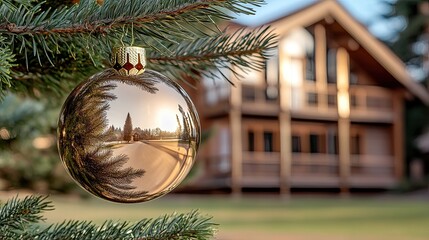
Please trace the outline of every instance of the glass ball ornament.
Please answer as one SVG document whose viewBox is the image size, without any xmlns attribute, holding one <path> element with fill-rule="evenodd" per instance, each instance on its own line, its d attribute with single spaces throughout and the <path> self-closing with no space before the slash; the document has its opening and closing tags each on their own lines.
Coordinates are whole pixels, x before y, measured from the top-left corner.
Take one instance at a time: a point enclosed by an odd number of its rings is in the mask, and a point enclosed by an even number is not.
<svg viewBox="0 0 429 240">
<path fill-rule="evenodd" d="M 185 178 L 194 163 L 200 140 L 200 124 L 196 109 L 187 93 L 177 84 L 158 72 L 145 69 L 145 49 L 137 47 L 123 47 L 113 50 L 113 67 L 96 74 L 77 86 L 66 99 L 61 111 L 58 124 L 58 146 L 61 159 L 72 178 L 89 192 L 103 199 L 121 203 L 144 202 L 161 196 L 171 191 Z"/>
</svg>

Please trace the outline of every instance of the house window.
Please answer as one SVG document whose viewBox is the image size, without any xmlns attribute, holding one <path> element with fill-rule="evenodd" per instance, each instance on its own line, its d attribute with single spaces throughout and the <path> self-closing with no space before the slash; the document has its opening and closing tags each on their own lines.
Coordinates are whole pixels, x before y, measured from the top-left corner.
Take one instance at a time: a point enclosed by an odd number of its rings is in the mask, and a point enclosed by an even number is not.
<svg viewBox="0 0 429 240">
<path fill-rule="evenodd" d="M 329 133 L 328 131 L 327 142 L 328 142 L 327 147 L 328 154 L 338 154 L 338 137 L 336 133 L 331 131 Z"/>
<path fill-rule="evenodd" d="M 264 132 L 263 137 L 264 135 L 264 151 L 267 152 L 273 152 L 273 133 L 271 132 Z"/>
<path fill-rule="evenodd" d="M 350 96 L 350 103 L 352 107 L 356 107 L 358 106 L 357 97 L 357 96 L 353 94 L 351 95 Z"/>
<path fill-rule="evenodd" d="M 292 138 L 292 152 L 297 153 L 301 152 L 302 151 L 301 148 L 301 137 L 296 135 L 293 135 Z"/>
<path fill-rule="evenodd" d="M 255 88 L 251 86 L 244 86 L 243 85 L 242 90 L 243 99 L 247 101 L 255 101 L 256 97 Z"/>
<path fill-rule="evenodd" d="M 328 94 L 327 97 L 328 106 L 333 107 L 337 105 L 337 96 L 333 94 Z"/>
<path fill-rule="evenodd" d="M 351 85 L 357 85 L 358 83 L 358 77 L 356 73 L 350 72 L 349 79 L 350 86 Z"/>
<path fill-rule="evenodd" d="M 265 63 L 265 84 L 266 82 L 265 96 L 266 100 L 271 101 L 277 100 L 278 96 L 278 90 L 279 68 L 279 61 L 277 49 L 272 51 L 273 52 L 268 53 L 272 55 Z"/>
<path fill-rule="evenodd" d="M 315 62 L 314 58 L 313 53 L 307 53 L 305 61 L 305 79 L 309 81 L 315 81 Z"/>
<path fill-rule="evenodd" d="M 351 136 L 350 147 L 350 153 L 353 154 L 361 154 L 360 137 L 359 135 L 353 135 L 355 136 Z"/>
<path fill-rule="evenodd" d="M 307 93 L 307 101 L 308 105 L 315 106 L 318 104 L 318 94 L 316 93 L 311 92 Z"/>
<path fill-rule="evenodd" d="M 309 135 L 310 145 L 310 153 L 318 153 L 320 152 L 319 145 L 320 147 L 320 142 L 319 135 L 315 134 L 311 134 Z"/>
<path fill-rule="evenodd" d="M 255 147 L 254 140 L 255 140 L 254 138 L 255 136 L 253 131 L 249 131 L 248 134 L 248 151 L 255 151 Z"/>
<path fill-rule="evenodd" d="M 336 61 L 336 49 L 328 49 L 327 56 L 327 73 L 328 77 L 327 79 L 328 83 L 335 83 L 337 82 L 336 69 L 337 62 Z"/>
</svg>

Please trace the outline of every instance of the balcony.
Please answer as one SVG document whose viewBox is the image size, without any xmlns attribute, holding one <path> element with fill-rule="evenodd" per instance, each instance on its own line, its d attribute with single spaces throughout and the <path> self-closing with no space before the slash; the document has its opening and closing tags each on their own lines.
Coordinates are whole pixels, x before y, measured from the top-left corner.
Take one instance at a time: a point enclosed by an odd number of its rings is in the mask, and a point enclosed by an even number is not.
<svg viewBox="0 0 429 240">
<path fill-rule="evenodd" d="M 335 120 L 338 118 L 337 107 L 337 92 L 336 85 L 330 85 L 325 89 L 322 90 L 317 88 L 315 84 L 306 84 L 301 87 L 296 87 L 291 89 L 291 109 L 292 117 L 299 118 L 311 119 L 324 120 Z"/>
<path fill-rule="evenodd" d="M 302 86 L 298 87 L 292 87 L 290 98 L 290 107 L 293 118 L 297 118 L 321 120 L 330 120 L 334 121 L 338 119 L 338 108 L 337 89 L 335 84 L 328 84 L 327 87 L 319 89 L 314 83 L 306 83 Z M 394 95 L 391 91 L 385 88 L 375 86 L 351 85 L 349 91 L 350 116 L 351 121 L 358 122 L 392 123 L 394 115 L 393 102 Z M 242 113 L 246 115 L 267 116 L 278 116 L 280 109 L 279 98 L 280 100 L 280 94 L 278 86 L 254 85 L 243 84 L 241 93 L 242 103 L 241 107 Z M 227 114 L 230 108 L 230 89 L 220 86 L 205 91 L 206 101 L 205 108 L 202 110 L 204 115 L 208 117 Z"/>
<path fill-rule="evenodd" d="M 340 186 L 339 177 L 339 166 L 338 155 L 333 154 L 313 153 L 294 153 L 292 157 L 292 168 L 291 185 L 294 187 L 330 187 L 334 188 Z"/>
<path fill-rule="evenodd" d="M 223 82 L 217 83 L 211 82 L 205 87 L 202 95 L 200 95 L 200 101 L 203 103 L 197 103 L 200 107 L 199 111 L 201 112 L 203 117 L 215 117 L 224 115 L 229 113 L 230 107 L 230 99 L 231 91 L 230 86 Z"/>
<path fill-rule="evenodd" d="M 279 112 L 279 91 L 278 86 L 274 86 L 266 87 L 268 86 L 250 85 L 246 85 L 242 84 L 242 110 L 243 114 L 253 115 L 272 116 L 277 116 Z"/>
<path fill-rule="evenodd" d="M 394 175 L 394 161 L 393 156 L 387 155 L 351 155 L 351 176 L 349 182 L 352 187 L 379 187 L 384 188 L 387 186 L 393 186 L 396 182 Z"/>
<path fill-rule="evenodd" d="M 340 184 L 339 162 L 338 155 L 333 154 L 315 153 L 293 153 L 292 155 L 290 183 L 291 187 L 304 188 L 338 188 Z M 351 188 L 380 188 L 393 187 L 397 182 L 394 176 L 393 156 L 387 155 L 350 155 L 350 176 L 347 182 Z M 280 152 L 243 152 L 241 187 L 260 188 L 275 188 L 280 186 Z M 215 188 L 229 186 L 231 174 L 231 155 L 227 154 L 212 156 L 205 159 L 206 177 L 203 181 L 208 186 Z"/>
<path fill-rule="evenodd" d="M 280 183 L 280 152 L 243 152 L 242 173 L 242 183 L 243 187 L 278 187 Z"/>
<path fill-rule="evenodd" d="M 333 154 L 315 153 L 293 153 L 292 156 L 291 177 L 290 175 L 291 186 L 294 187 L 336 188 L 340 186 L 340 181 L 339 162 L 338 155 Z M 377 187 L 384 188 L 387 186 L 393 186 L 396 182 L 393 173 L 393 156 L 385 155 L 351 155 L 350 170 L 350 177 L 348 181 L 351 187 Z M 242 183 L 243 187 L 279 187 L 280 181 L 280 153 L 276 152 L 243 152 L 242 179 Z"/>
<path fill-rule="evenodd" d="M 351 120 L 357 122 L 362 122 L 389 123 L 393 122 L 394 113 L 393 106 L 393 96 L 392 92 L 385 88 L 373 86 L 362 86 L 352 85 L 349 90 L 350 116 Z M 315 84 L 305 84 L 304 87 L 296 88 L 292 88 L 291 97 L 291 107 L 292 117 L 299 118 L 303 118 L 323 120 L 334 120 L 338 119 L 337 94 L 336 84 L 328 84 L 327 88 L 318 90 Z"/>
<path fill-rule="evenodd" d="M 392 92 L 387 89 L 379 87 L 373 86 L 350 86 L 350 117 L 352 121 L 361 122 L 386 122 L 390 123 L 393 122 L 394 113 L 393 104 L 393 100 L 394 96 Z"/>
</svg>

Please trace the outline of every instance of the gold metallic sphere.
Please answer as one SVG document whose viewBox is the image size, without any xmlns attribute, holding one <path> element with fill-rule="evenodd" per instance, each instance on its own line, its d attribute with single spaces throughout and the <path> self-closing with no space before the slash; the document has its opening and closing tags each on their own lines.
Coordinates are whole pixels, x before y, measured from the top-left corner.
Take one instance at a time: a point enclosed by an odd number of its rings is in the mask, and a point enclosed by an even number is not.
<svg viewBox="0 0 429 240">
<path fill-rule="evenodd" d="M 89 192 L 101 198 L 116 202 L 126 203 L 147 201 L 161 196 L 171 191 L 183 180 L 190 170 L 194 162 L 200 140 L 200 125 L 197 113 L 194 106 L 186 92 L 178 85 L 161 74 L 151 70 L 147 70 L 137 75 L 130 74 L 125 76 L 111 68 L 95 75 L 82 83 L 74 89 L 65 102 L 61 111 L 58 126 L 58 146 L 61 159 L 73 179 Z"/>
</svg>

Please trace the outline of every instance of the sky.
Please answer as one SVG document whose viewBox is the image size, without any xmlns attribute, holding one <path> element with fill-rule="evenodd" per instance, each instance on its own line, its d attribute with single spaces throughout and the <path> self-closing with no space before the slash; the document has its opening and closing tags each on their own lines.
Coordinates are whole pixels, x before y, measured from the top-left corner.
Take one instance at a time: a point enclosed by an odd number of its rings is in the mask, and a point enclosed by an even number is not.
<svg viewBox="0 0 429 240">
<path fill-rule="evenodd" d="M 395 30 L 399 30 L 404 26 L 404 22 L 402 20 L 398 19 L 388 21 L 382 18 L 381 14 L 389 12 L 389 7 L 383 2 L 387 1 L 392 2 L 396 0 L 336 0 L 343 6 L 359 21 L 363 24 L 367 26 L 370 32 L 377 37 L 383 40 L 392 40 L 395 36 Z M 320 0 L 265 0 L 266 4 L 259 8 L 255 8 L 256 14 L 251 16 L 247 15 L 239 15 L 235 21 L 239 23 L 251 26 L 257 26 L 271 21 L 295 11 L 312 3 L 319 1 Z"/>
<path fill-rule="evenodd" d="M 165 131 L 175 131 L 177 128 L 177 123 L 176 114 L 180 117 L 182 116 L 178 108 L 179 103 L 185 111 L 188 111 L 187 105 L 184 99 L 178 92 L 164 84 L 157 84 L 155 87 L 159 89 L 156 94 L 149 93 L 135 86 L 129 85 L 124 83 L 116 82 L 117 86 L 114 90 L 110 91 L 118 98 L 108 103 L 110 107 L 107 112 L 108 125 L 123 128 L 128 112 L 132 120 L 133 128 L 139 127 L 142 129 L 154 129 L 158 127 Z"/>
</svg>

